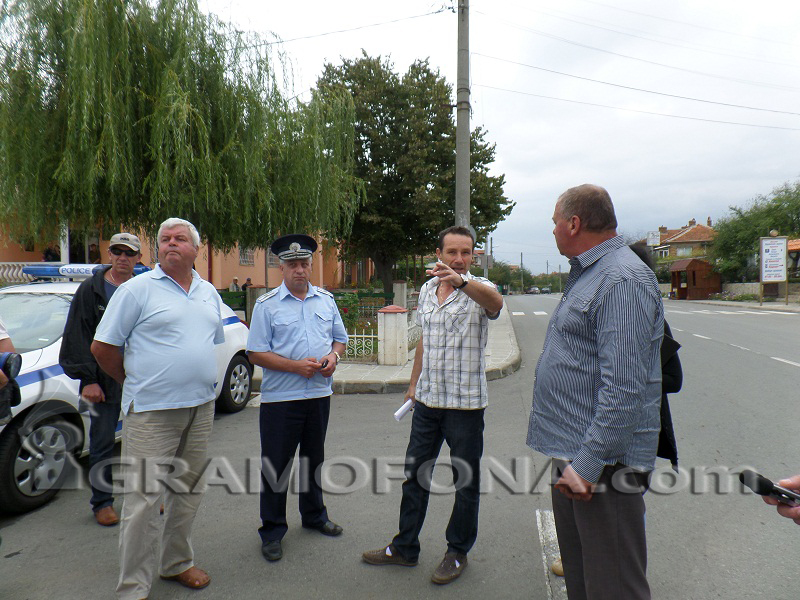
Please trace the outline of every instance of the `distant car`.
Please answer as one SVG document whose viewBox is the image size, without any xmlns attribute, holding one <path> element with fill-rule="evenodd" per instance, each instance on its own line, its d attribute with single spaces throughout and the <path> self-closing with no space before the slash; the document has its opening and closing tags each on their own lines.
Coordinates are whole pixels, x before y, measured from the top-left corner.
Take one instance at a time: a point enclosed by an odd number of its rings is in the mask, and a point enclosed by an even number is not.
<svg viewBox="0 0 800 600">
<path fill-rule="evenodd" d="M 525 292 L 528 294 L 538 294 L 540 293 L 540 289 L 536 286 L 532 286 Z"/>
<path fill-rule="evenodd" d="M 541 288 L 541 293 L 543 294 L 547 294 L 551 293 L 551 288 L 546 286 Z"/>
<path fill-rule="evenodd" d="M 80 282 L 60 281 L 56 282 L 40 282 L 4 287 L 0 291 L 0 313 L 16 348 L 22 357 L 22 367 L 16 380 L 20 387 L 21 402 L 12 408 L 12 420 L 0 426 L 0 510 L 11 512 L 25 512 L 43 505 L 50 501 L 61 487 L 68 472 L 69 454 L 80 456 L 88 453 L 89 416 L 86 402 L 79 402 L 79 382 L 66 376 L 58 361 L 61 340 L 71 300 Z M 235 412 L 243 409 L 249 400 L 252 380 L 252 366 L 247 359 L 245 351 L 248 330 L 231 309 L 223 304 L 224 343 L 216 346 L 218 394 L 215 407 L 222 412 Z M 117 438 L 121 435 L 121 419 L 117 427 Z"/>
</svg>

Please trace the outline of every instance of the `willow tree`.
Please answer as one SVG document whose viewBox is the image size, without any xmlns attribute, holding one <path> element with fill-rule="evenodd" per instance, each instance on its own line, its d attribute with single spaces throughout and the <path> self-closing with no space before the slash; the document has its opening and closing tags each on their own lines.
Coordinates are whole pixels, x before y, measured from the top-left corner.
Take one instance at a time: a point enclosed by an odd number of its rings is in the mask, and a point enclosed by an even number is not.
<svg viewBox="0 0 800 600">
<path fill-rule="evenodd" d="M 269 39 L 240 32 L 199 11 L 195 0 L 164 0 L 155 4 L 142 0 L 16 0 L 3 4 L 0 28 L 0 219 L 15 240 L 56 239 L 63 223 L 75 230 L 110 232 L 124 226 L 151 232 L 167 216 L 181 216 L 195 222 L 204 238 L 223 250 L 238 242 L 245 246 L 265 247 L 277 231 L 313 230 L 333 238 L 348 233 L 360 198 L 360 181 L 353 176 L 354 106 L 348 94 L 320 96 L 303 105 L 289 100 L 283 58 L 271 55 Z"/>
</svg>

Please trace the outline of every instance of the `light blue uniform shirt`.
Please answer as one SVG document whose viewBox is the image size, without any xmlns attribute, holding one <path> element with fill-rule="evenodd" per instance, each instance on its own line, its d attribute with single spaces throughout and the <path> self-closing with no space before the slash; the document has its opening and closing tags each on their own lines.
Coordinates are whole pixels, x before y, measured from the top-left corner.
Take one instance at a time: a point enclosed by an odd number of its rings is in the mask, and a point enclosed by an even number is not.
<svg viewBox="0 0 800 600">
<path fill-rule="evenodd" d="M 309 284 L 309 290 L 304 300 L 300 300 L 291 294 L 283 282 L 279 287 L 260 297 L 255 306 L 251 320 L 247 348 L 247 352 L 271 352 L 292 360 L 300 360 L 311 356 L 319 360 L 332 352 L 333 341 L 347 344 L 348 337 L 332 293 Z M 263 368 L 261 391 L 262 402 L 276 402 L 325 397 L 332 395 L 332 378 L 326 378 L 318 373 L 309 379 L 297 374 Z"/>
<path fill-rule="evenodd" d="M 111 299 L 95 334 L 95 340 L 124 348 L 124 365 L 126 377 L 123 387 L 122 410 L 127 415 L 133 404 L 133 412 L 193 407 L 215 399 L 216 362 L 214 346 L 225 341 L 221 311 L 221 298 L 213 286 L 192 270 L 193 279 L 188 293 L 157 264 L 154 269 L 131 279 L 121 285 Z"/>
</svg>

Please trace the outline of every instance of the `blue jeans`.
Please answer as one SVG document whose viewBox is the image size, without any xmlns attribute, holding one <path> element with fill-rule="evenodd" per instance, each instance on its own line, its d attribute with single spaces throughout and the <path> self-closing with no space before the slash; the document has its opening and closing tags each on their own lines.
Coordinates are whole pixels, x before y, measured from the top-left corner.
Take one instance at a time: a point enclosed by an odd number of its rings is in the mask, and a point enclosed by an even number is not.
<svg viewBox="0 0 800 600">
<path fill-rule="evenodd" d="M 419 534 L 424 523 L 430 492 L 430 483 L 434 461 L 438 457 L 443 440 L 447 442 L 453 464 L 453 477 L 456 490 L 453 508 L 446 532 L 449 552 L 467 554 L 477 539 L 480 483 L 480 462 L 483 451 L 484 409 L 470 410 L 430 408 L 418 401 L 415 406 L 410 437 L 405 460 L 405 470 L 406 480 L 403 484 L 399 523 L 399 532 L 392 541 L 393 546 L 406 560 L 417 561 L 420 551 Z M 460 465 L 468 466 L 471 472 L 467 474 Z"/>
<path fill-rule="evenodd" d="M 90 405 L 90 438 L 89 442 L 90 456 L 90 482 L 92 490 L 91 503 L 93 511 L 96 512 L 107 506 L 111 506 L 114 500 L 112 493 L 111 464 L 107 465 L 97 472 L 94 472 L 93 467 L 98 463 L 113 457 L 115 442 L 115 434 L 120 415 L 121 403 L 117 402 L 108 402 L 94 403 Z"/>
</svg>

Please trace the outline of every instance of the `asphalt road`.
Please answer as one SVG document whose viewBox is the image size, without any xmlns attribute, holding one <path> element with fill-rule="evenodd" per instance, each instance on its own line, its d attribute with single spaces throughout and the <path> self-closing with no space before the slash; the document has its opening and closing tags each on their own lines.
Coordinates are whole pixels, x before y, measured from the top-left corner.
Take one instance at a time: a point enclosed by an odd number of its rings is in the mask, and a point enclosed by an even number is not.
<svg viewBox="0 0 800 600">
<path fill-rule="evenodd" d="M 490 404 L 486 417 L 485 461 L 498 475 L 484 478 L 479 537 L 463 577 L 449 586 L 435 587 L 428 578 L 445 551 L 444 532 L 452 504 L 451 494 L 433 495 L 423 531 L 421 564 L 414 568 L 368 566 L 360 562 L 360 552 L 386 544 L 396 532 L 402 459 L 411 420 L 396 423 L 391 415 L 401 402 L 401 394 L 334 396 L 326 455 L 336 463 L 329 472 L 331 485 L 344 493 L 326 495 L 330 516 L 346 528 L 342 538 L 330 539 L 300 528 L 296 497 L 289 498 L 289 532 L 284 541 L 284 560 L 269 564 L 260 556 L 257 486 L 248 485 L 247 459 L 259 457 L 257 408 L 216 418 L 210 453 L 220 468 L 215 479 L 229 482 L 230 491 L 218 483 L 209 487 L 194 528 L 196 563 L 210 572 L 213 582 L 206 590 L 193 592 L 156 580 L 150 598 L 243 599 L 270 597 L 383 599 L 402 598 L 564 598 L 559 580 L 547 577 L 545 566 L 555 549 L 547 531 L 540 531 L 536 521 L 545 523 L 549 504 L 546 477 L 536 485 L 548 462 L 524 446 L 534 372 L 550 315 L 560 296 L 509 296 L 514 326 L 523 354 L 519 372 L 489 384 Z M 667 318 L 683 348 L 684 390 L 671 398 L 682 466 L 687 471 L 680 482 L 662 476 L 661 493 L 648 493 L 649 574 L 654 598 L 666 600 L 705 599 L 797 598 L 796 543 L 800 530 L 750 494 L 742 494 L 729 475 L 720 478 L 731 492 L 701 491 L 709 468 L 753 467 L 772 478 L 800 471 L 795 431 L 800 417 L 796 396 L 798 365 L 773 359 L 793 360 L 800 327 L 800 315 L 721 314 L 713 307 L 667 301 Z M 112 598 L 117 575 L 117 528 L 103 529 L 93 523 L 86 490 L 62 491 L 52 503 L 27 515 L 0 518 L 0 597 L 22 600 Z M 434 480 L 446 486 L 447 476 L 442 469 Z"/>
<path fill-rule="evenodd" d="M 797 544 L 800 540 L 800 528 L 778 515 L 750 492 L 742 492 L 733 470 L 749 466 L 773 479 L 800 472 L 800 445 L 797 434 L 800 423 L 798 399 L 800 315 L 738 309 L 675 301 L 665 301 L 666 318 L 682 348 L 680 353 L 684 374 L 683 390 L 670 399 L 679 449 L 681 481 L 664 475 L 660 492 L 647 494 L 648 571 L 654 599 L 725 600 L 764 598 L 789 600 L 798 598 Z M 523 354 L 523 367 L 517 378 L 529 380 L 541 347 L 544 328 L 560 295 L 509 297 L 511 310 L 526 314 L 514 316 L 514 326 Z M 717 488 L 710 469 L 720 469 L 722 484 Z M 659 472 L 669 472 L 665 461 L 659 460 Z"/>
</svg>

